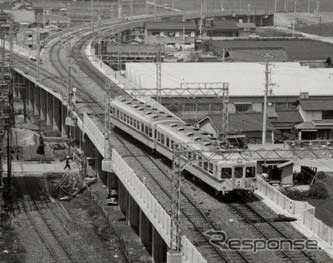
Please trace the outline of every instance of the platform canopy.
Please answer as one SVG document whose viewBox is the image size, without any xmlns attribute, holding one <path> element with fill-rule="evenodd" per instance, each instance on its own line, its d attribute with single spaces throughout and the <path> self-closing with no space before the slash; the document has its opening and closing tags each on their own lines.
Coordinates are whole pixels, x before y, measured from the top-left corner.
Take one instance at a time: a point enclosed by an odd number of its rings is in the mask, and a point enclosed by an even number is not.
<svg viewBox="0 0 333 263">
<path fill-rule="evenodd" d="M 222 63 L 162 63 L 161 68 L 161 87 L 167 91 L 163 92 L 164 96 L 179 96 L 179 92 L 173 91 L 182 87 L 186 87 L 181 83 L 208 83 L 229 82 L 229 96 L 240 97 L 244 97 L 263 96 L 265 83 L 265 63 L 228 62 Z M 310 96 L 333 96 L 333 68 L 311 68 L 307 66 L 303 66 L 296 62 L 282 62 L 280 63 L 271 63 L 270 69 L 271 73 L 270 79 L 272 84 L 270 87 L 271 91 L 268 95 L 277 96 L 299 96 L 301 92 L 308 92 Z M 126 77 L 131 82 L 139 89 L 152 90 L 156 89 L 156 63 L 126 63 Z M 199 90 L 203 88 L 203 85 L 198 85 Z M 202 96 L 202 92 L 198 92 L 197 96 Z M 191 88 L 197 86 L 192 84 Z"/>
</svg>

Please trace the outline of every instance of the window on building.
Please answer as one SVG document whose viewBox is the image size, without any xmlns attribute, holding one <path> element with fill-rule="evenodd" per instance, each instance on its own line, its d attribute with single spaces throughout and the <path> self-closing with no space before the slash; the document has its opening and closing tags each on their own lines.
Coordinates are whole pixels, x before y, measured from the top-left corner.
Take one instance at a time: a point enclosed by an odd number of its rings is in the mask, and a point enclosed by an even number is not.
<svg viewBox="0 0 333 263">
<path fill-rule="evenodd" d="M 209 104 L 207 103 L 198 103 L 198 107 L 197 105 L 198 111 L 209 111 Z"/>
<path fill-rule="evenodd" d="M 223 104 L 221 103 L 214 103 L 212 104 L 211 105 L 211 111 L 222 111 L 223 107 Z"/>
<path fill-rule="evenodd" d="M 239 103 L 235 104 L 235 108 L 236 112 L 247 112 L 252 110 L 252 105 L 250 103 L 246 103 L 242 104 L 240 103 L 238 104 Z"/>
<path fill-rule="evenodd" d="M 175 37 L 175 32 L 170 31 L 172 32 L 167 32 L 167 36 L 170 37 Z"/>
<path fill-rule="evenodd" d="M 160 34 L 160 32 L 152 32 L 152 35 L 155 36 L 159 36 Z"/>
<path fill-rule="evenodd" d="M 322 119 L 333 119 L 333 111 L 323 111 L 322 114 Z"/>
</svg>

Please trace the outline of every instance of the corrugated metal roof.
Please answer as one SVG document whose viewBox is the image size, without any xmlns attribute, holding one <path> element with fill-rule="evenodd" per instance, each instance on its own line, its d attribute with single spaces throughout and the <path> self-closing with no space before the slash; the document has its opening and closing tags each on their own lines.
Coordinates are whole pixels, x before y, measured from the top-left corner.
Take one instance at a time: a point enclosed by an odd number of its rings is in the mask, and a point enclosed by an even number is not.
<svg viewBox="0 0 333 263">
<path fill-rule="evenodd" d="M 196 30 L 196 26 L 194 22 L 179 22 L 167 21 L 163 21 L 161 22 L 149 22 L 145 23 L 145 28 L 149 30 L 184 30 L 182 29 L 189 30 Z"/>
<path fill-rule="evenodd" d="M 304 111 L 326 111 L 333 110 L 333 100 L 331 99 L 305 99 L 299 101 L 300 105 Z"/>
</svg>

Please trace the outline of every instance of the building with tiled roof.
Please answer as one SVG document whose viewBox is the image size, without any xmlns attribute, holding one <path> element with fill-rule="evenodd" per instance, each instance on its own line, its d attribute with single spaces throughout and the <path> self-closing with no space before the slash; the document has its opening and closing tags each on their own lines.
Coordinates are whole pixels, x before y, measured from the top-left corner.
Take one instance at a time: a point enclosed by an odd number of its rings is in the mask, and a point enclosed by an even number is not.
<svg viewBox="0 0 333 263">
<path fill-rule="evenodd" d="M 239 113 L 229 114 L 228 125 L 228 135 L 245 135 L 248 141 L 252 143 L 261 143 L 262 137 L 262 132 L 263 114 L 258 112 L 248 112 L 246 113 Z M 222 114 L 209 114 L 199 120 L 196 124 L 200 128 L 205 131 L 211 133 L 218 138 L 222 135 Z M 267 142 L 274 142 L 274 131 L 276 130 L 268 118 L 266 127 L 267 129 Z"/>
<path fill-rule="evenodd" d="M 299 139 L 308 140 L 320 139 L 321 140 L 333 140 L 333 99 L 310 99 L 306 97 L 298 101 L 298 105 L 297 107 L 302 118 L 305 121 L 295 126 L 299 133 Z"/>
</svg>

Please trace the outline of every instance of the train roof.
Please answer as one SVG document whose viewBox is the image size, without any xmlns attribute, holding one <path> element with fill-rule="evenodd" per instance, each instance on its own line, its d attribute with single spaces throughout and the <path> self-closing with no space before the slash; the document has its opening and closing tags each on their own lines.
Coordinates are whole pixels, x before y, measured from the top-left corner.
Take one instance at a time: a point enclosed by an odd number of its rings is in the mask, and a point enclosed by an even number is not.
<svg viewBox="0 0 333 263">
<path fill-rule="evenodd" d="M 113 99 L 112 103 L 117 104 L 117 106 L 121 106 L 131 112 L 135 115 L 139 116 L 149 122 L 154 122 L 164 120 L 168 120 L 180 123 L 184 122 L 171 113 L 164 109 L 155 105 L 151 105 L 135 98 L 128 96 L 124 95 L 126 96 L 119 96 Z"/>
</svg>

